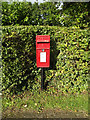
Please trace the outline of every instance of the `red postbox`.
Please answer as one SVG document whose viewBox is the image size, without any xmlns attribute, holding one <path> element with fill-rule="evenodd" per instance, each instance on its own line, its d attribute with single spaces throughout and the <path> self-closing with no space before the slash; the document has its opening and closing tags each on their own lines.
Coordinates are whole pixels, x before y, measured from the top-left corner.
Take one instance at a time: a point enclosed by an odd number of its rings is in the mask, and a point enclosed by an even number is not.
<svg viewBox="0 0 90 120">
<path fill-rule="evenodd" d="M 36 59 L 37 67 L 49 67 L 50 65 L 50 35 L 37 35 L 36 38 Z"/>
</svg>

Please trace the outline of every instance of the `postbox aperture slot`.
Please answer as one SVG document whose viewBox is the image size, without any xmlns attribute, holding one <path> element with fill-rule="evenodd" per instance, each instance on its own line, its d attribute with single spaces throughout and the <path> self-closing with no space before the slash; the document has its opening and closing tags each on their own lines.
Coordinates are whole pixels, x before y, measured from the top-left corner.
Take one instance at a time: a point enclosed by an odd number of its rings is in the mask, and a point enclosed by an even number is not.
<svg viewBox="0 0 90 120">
<path fill-rule="evenodd" d="M 48 42 L 36 42 L 39 43 L 50 43 Z"/>
</svg>

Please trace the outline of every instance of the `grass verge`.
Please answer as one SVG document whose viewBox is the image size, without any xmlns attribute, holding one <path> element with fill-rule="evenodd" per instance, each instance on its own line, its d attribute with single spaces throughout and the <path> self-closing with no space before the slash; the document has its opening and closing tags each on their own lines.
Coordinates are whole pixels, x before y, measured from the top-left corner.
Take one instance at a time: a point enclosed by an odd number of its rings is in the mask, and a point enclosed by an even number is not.
<svg viewBox="0 0 90 120">
<path fill-rule="evenodd" d="M 37 90 L 39 91 L 26 91 L 23 93 L 19 93 L 18 95 L 14 95 L 10 96 L 11 95 L 3 95 L 2 100 L 2 112 L 4 112 L 10 109 L 15 109 L 15 108 L 19 110 L 20 109 L 26 110 L 31 109 L 36 111 L 39 112 L 43 111 L 43 109 L 48 109 L 48 108 L 52 109 L 59 108 L 63 110 L 67 110 L 76 112 L 79 111 L 83 111 L 88 112 L 88 93 L 86 92 L 87 93 L 77 94 L 63 94 L 59 92 L 52 93 L 52 92 L 47 91 L 43 91 Z"/>
</svg>

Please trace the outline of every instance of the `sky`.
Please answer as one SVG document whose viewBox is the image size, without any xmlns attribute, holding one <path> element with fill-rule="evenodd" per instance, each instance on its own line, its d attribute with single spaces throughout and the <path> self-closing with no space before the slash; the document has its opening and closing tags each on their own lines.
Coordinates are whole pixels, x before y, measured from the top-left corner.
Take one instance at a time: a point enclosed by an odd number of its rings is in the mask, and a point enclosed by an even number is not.
<svg viewBox="0 0 90 120">
<path fill-rule="evenodd" d="M 57 1 L 61 2 L 59 1 L 68 2 L 89 2 L 90 0 L 51 0 L 52 1 L 55 2 L 59 2 Z M 25 0 L 28 2 L 32 2 L 33 3 L 37 1 L 35 0 Z M 42 0 L 38 0 L 38 3 L 43 3 L 43 0 Z M 6 1 L 10 1 L 10 0 L 2 0 L 3 2 Z M 20 1 L 24 1 L 22 0 L 17 0 Z M 44 0 L 45 1 L 51 1 L 47 0 Z M 16 0 L 12 0 L 11 1 L 15 1 Z"/>
<path fill-rule="evenodd" d="M 31 3 L 37 2 L 36 0 L 27 0 L 27 2 L 33 2 Z M 38 2 L 39 3 L 43 3 L 43 0 L 38 0 Z M 23 0 L 18 0 L 21 1 Z M 47 1 L 49 0 L 44 0 Z"/>
<path fill-rule="evenodd" d="M 38 0 L 38 4 L 43 3 L 45 1 L 46 2 L 47 1 L 48 2 L 50 0 Z M 37 2 L 37 0 L 26 0 L 27 2 L 31 2 L 33 4 L 35 2 Z M 25 0 L 12 0 L 10 0 L 12 1 L 20 1 L 21 2 Z M 58 9 L 62 9 L 61 6 L 63 5 L 62 1 L 61 4 Z M 1 0 L 4 1 L 8 1 L 6 2 L 11 1 L 9 0 Z M 53 0 L 51 0 L 53 1 L 55 0 Z M 59 0 L 56 0 L 57 1 Z"/>
<path fill-rule="evenodd" d="M 28 2 L 33 2 L 31 3 L 37 2 L 36 0 L 26 0 Z M 43 0 L 38 0 L 38 2 L 39 3 L 43 3 Z M 3 0 L 1 1 L 7 1 L 7 2 L 11 0 Z M 25 0 L 19 0 L 17 0 L 21 2 Z M 12 0 L 13 1 L 18 1 L 16 0 Z M 44 0 L 47 1 L 49 0 Z"/>
<path fill-rule="evenodd" d="M 45 2 L 48 1 L 47 2 L 51 0 L 46 0 L 42 1 L 44 0 L 38 0 L 38 4 L 39 3 L 43 3 L 45 1 Z M 26 0 L 28 2 L 33 2 L 31 3 L 37 2 L 37 0 Z M 9 0 L 1 0 L 4 1 L 8 1 L 6 2 L 11 1 Z M 18 0 L 19 1 L 21 2 L 25 0 Z M 17 1 L 17 0 L 10 0 L 12 1 Z M 58 0 L 55 1 L 57 2 Z M 52 0 L 53 1 L 55 0 Z M 61 1 L 62 1 L 63 0 L 61 0 Z"/>
</svg>

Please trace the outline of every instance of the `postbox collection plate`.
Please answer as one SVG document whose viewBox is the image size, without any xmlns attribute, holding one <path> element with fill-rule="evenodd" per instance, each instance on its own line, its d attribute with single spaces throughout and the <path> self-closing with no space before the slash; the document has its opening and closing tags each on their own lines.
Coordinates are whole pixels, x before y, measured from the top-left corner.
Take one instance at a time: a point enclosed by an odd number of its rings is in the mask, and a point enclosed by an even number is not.
<svg viewBox="0 0 90 120">
<path fill-rule="evenodd" d="M 46 52 L 40 52 L 40 62 L 46 62 Z"/>
<path fill-rule="evenodd" d="M 50 35 L 37 35 L 36 38 L 36 59 L 37 67 L 49 67 L 50 65 Z"/>
</svg>

